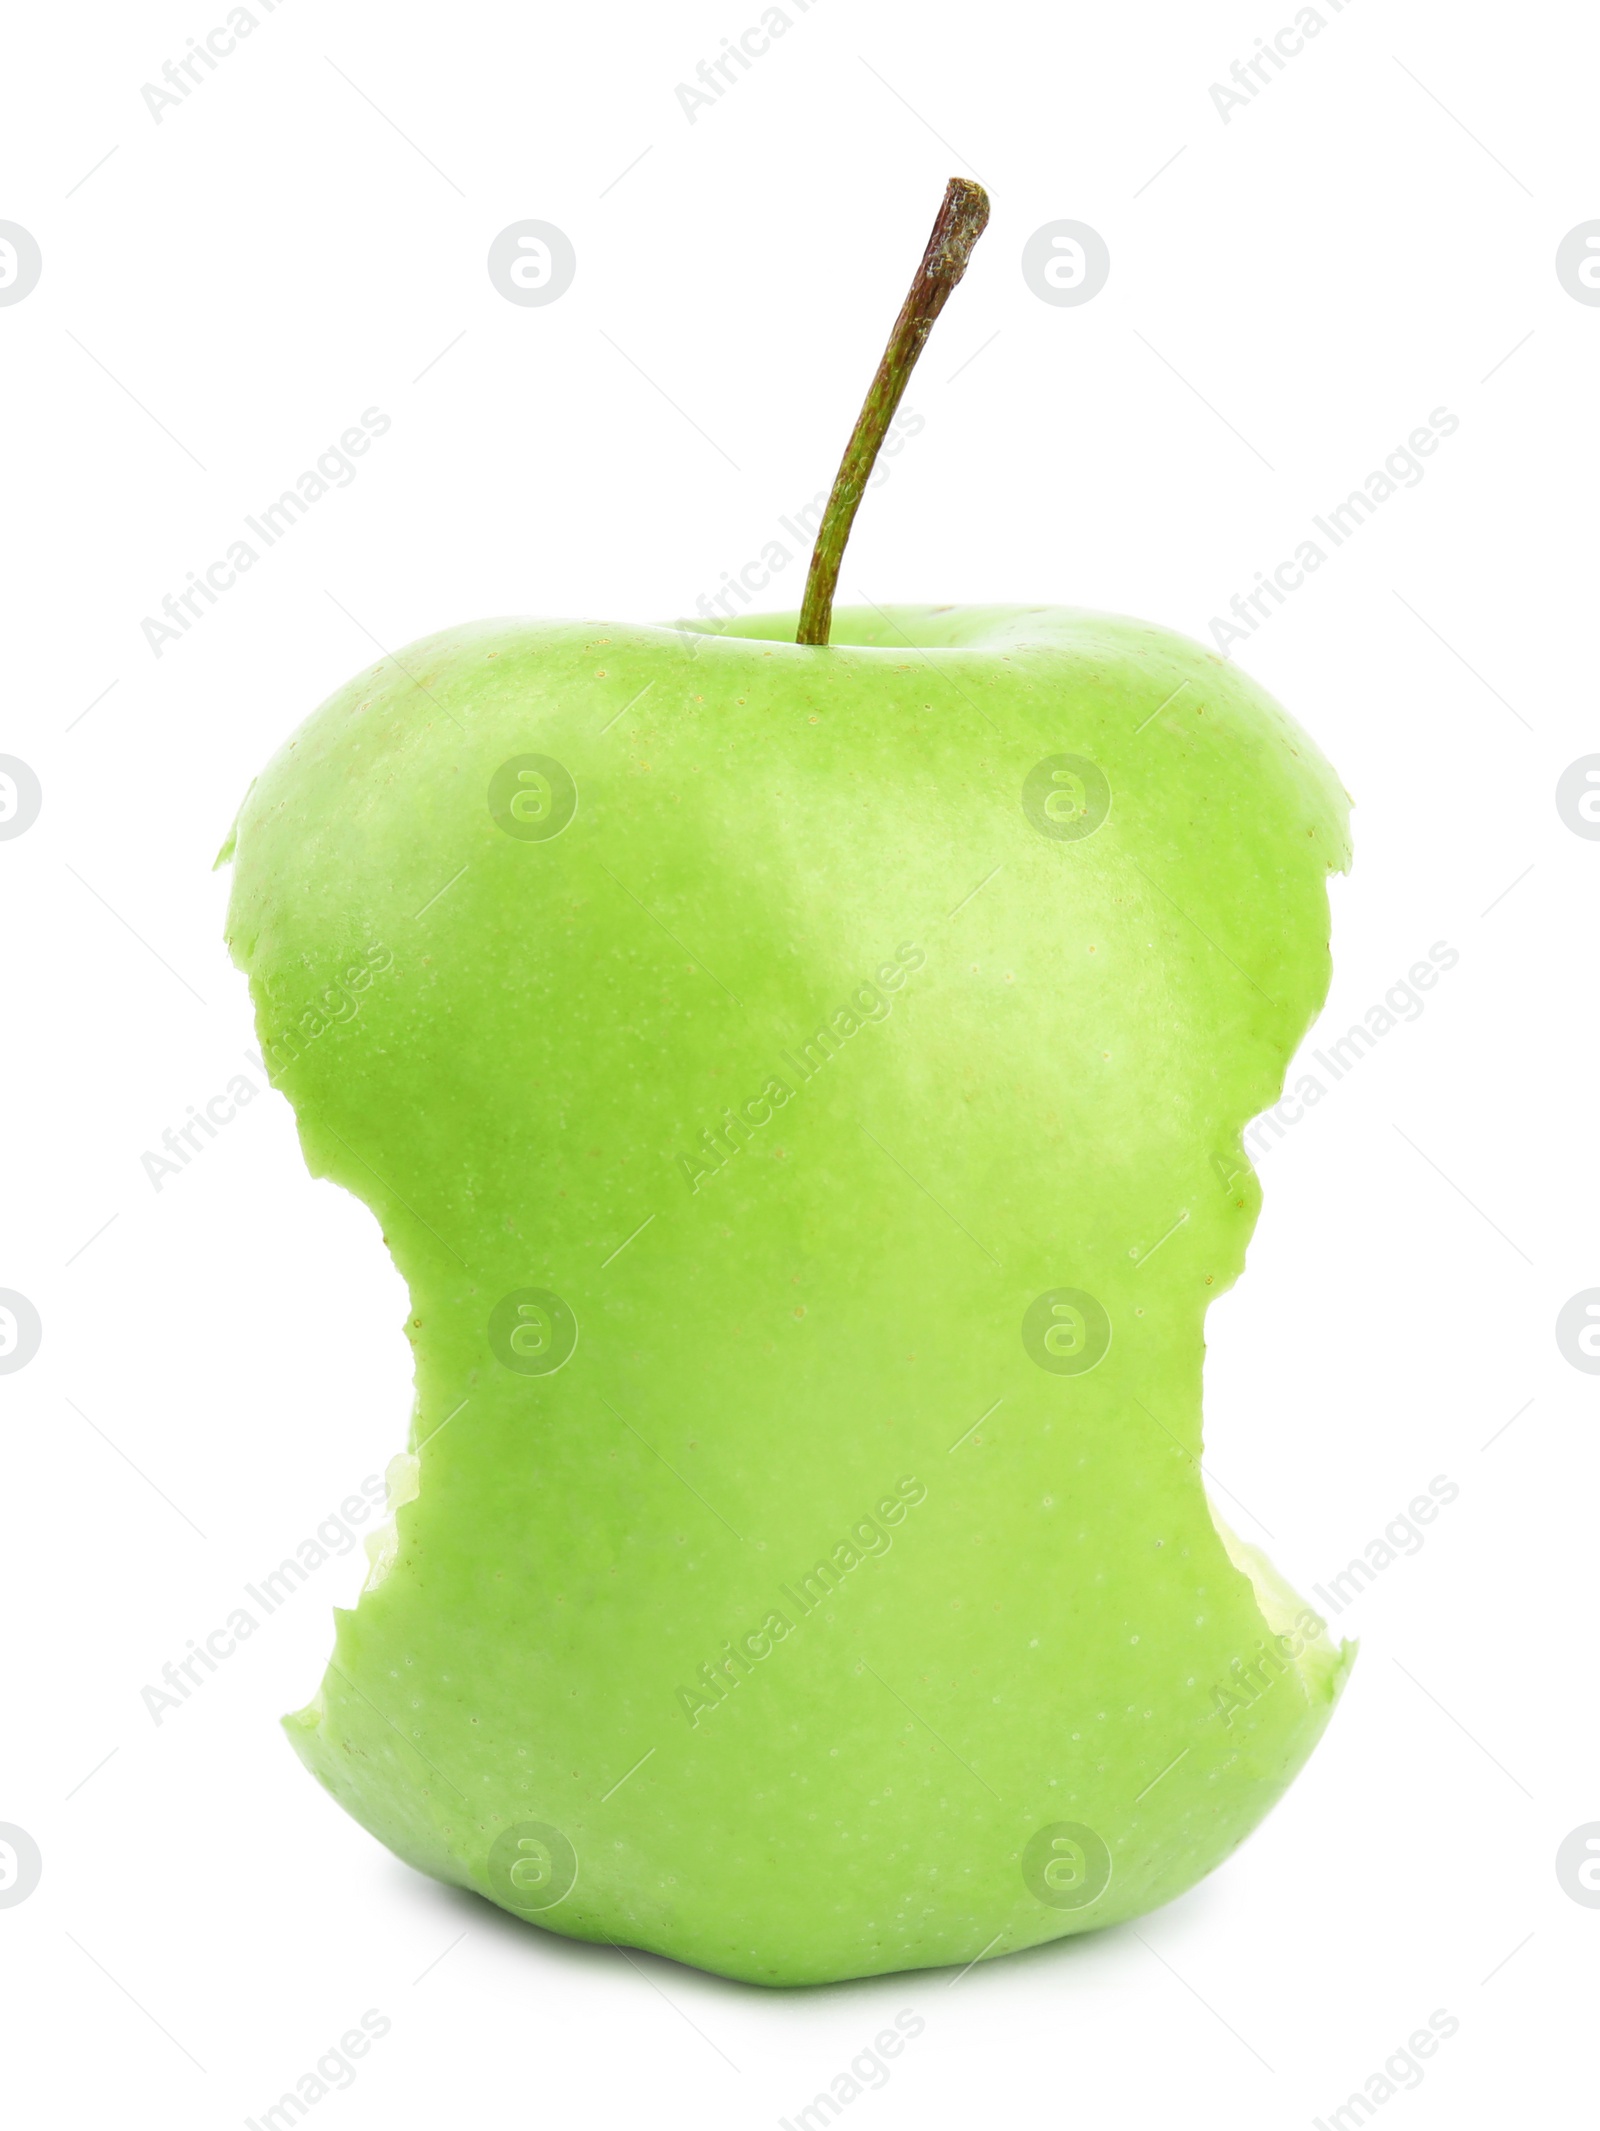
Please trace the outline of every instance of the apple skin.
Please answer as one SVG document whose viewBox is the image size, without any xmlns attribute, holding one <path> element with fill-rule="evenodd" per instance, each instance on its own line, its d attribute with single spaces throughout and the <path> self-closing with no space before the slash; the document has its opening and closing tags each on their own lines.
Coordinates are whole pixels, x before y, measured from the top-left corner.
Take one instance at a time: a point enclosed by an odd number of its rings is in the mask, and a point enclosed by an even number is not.
<svg viewBox="0 0 1600 2131">
<path fill-rule="evenodd" d="M 313 1704 L 285 1722 L 302 1759 L 352 1815 L 409 1863 L 568 1936 L 645 1947 L 729 1976 L 782 1986 L 975 1960 L 1138 1915 L 1184 1891 L 1231 1853 L 1279 1797 L 1320 1736 L 1353 1656 L 1210 1511 L 1199 1470 L 1204 1311 L 1239 1275 L 1260 1199 L 1240 1131 L 1273 1100 L 1329 981 L 1326 876 L 1348 863 L 1346 795 L 1313 745 L 1239 669 L 1166 630 L 1070 609 L 840 611 L 830 648 L 797 648 L 790 616 L 743 619 L 735 632 L 505 619 L 445 631 L 366 671 L 317 710 L 253 786 L 236 823 L 230 931 L 274 1082 L 294 1105 L 307 1164 L 370 1206 L 410 1293 L 416 1391 L 410 1452 L 390 1473 L 396 1518 Z M 526 783 L 513 830 L 505 765 L 529 754 L 566 772 Z"/>
</svg>

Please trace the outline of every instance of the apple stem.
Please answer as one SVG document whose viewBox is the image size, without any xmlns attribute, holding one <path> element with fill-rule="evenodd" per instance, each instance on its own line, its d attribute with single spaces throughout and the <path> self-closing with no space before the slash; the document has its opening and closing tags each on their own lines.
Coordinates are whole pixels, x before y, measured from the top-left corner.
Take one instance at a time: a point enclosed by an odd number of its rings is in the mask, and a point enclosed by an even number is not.
<svg viewBox="0 0 1600 2131">
<path fill-rule="evenodd" d="M 902 307 L 839 466 L 813 550 L 796 639 L 800 645 L 828 645 L 833 604 L 844 549 L 876 457 L 936 318 L 966 269 L 973 247 L 989 220 L 990 204 L 983 187 L 967 179 L 952 177 L 919 267 Z"/>
</svg>

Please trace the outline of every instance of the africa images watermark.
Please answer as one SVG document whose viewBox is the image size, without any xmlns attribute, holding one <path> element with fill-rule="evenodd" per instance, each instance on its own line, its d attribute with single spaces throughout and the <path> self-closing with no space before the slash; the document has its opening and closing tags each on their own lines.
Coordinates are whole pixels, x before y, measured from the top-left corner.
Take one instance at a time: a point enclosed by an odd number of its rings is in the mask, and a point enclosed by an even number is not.
<svg viewBox="0 0 1600 2131">
<path fill-rule="evenodd" d="M 761 1093 L 744 1102 L 737 1111 L 725 1106 L 719 1126 L 701 1131 L 699 1146 L 689 1155 L 679 1155 L 677 1163 L 692 1193 L 698 1192 L 702 1180 L 720 1171 L 795 1095 L 798 1089 L 817 1076 L 848 1040 L 859 1034 L 868 1023 L 886 1021 L 893 1007 L 892 995 L 904 985 L 907 974 L 922 967 L 927 957 L 915 943 L 907 942 L 898 947 L 895 960 L 878 965 L 877 982 L 864 981 L 856 986 L 844 1004 L 820 1022 L 813 1034 L 792 1053 L 780 1050 L 779 1058 L 794 1077 L 794 1084 L 777 1074 L 769 1074 Z"/>
<path fill-rule="evenodd" d="M 262 13 L 258 15 L 242 4 L 231 9 L 225 20 L 206 32 L 203 41 L 190 37 L 184 57 L 166 61 L 162 69 L 162 86 L 148 82 L 142 84 L 141 94 L 155 124 L 160 125 L 168 108 L 177 108 L 205 81 L 208 72 L 215 72 L 221 60 L 233 55 L 240 44 L 281 4 L 281 0 L 255 0 Z"/>
<path fill-rule="evenodd" d="M 260 1088 L 243 1073 L 234 1075 L 223 1090 L 206 1101 L 202 1109 L 188 1104 L 186 1121 L 162 1132 L 160 1145 L 164 1152 L 145 1150 L 140 1158 L 145 1173 L 157 1195 L 163 1190 L 166 1178 L 180 1175 L 193 1159 L 260 1094 Z M 247 1053 L 245 1058 L 265 1077 L 261 1061 Z"/>
<path fill-rule="evenodd" d="M 1269 574 L 1258 571 L 1255 588 L 1230 599 L 1231 621 L 1214 615 L 1209 626 L 1218 651 L 1230 656 L 1230 646 L 1247 640 L 1280 607 L 1329 559 L 1329 551 L 1339 547 L 1402 487 L 1415 488 L 1426 475 L 1422 461 L 1436 453 L 1441 441 L 1459 430 L 1459 417 L 1440 406 L 1431 411 L 1426 425 L 1413 429 L 1406 442 L 1388 453 L 1381 469 L 1375 469 L 1360 488 L 1354 489 L 1325 515 L 1313 515 L 1312 523 L 1328 544 L 1327 549 L 1308 536 Z"/>
<path fill-rule="evenodd" d="M 1326 1083 L 1311 1071 L 1303 1072 L 1276 1105 L 1264 1111 L 1244 1129 L 1241 1147 L 1249 1161 L 1257 1163 L 1316 1105 L 1401 1023 L 1419 1020 L 1425 1006 L 1423 995 L 1459 963 L 1459 952 L 1446 941 L 1437 941 L 1430 947 L 1427 958 L 1412 964 L 1405 977 L 1395 981 L 1361 1019 L 1325 1048 L 1314 1048 L 1311 1056 L 1329 1075 Z M 1232 1189 L 1241 1171 L 1219 1155 L 1213 1159 L 1225 1189 Z"/>
<path fill-rule="evenodd" d="M 265 1045 L 266 1058 L 246 1052 L 246 1060 L 265 1081 L 268 1075 L 267 1058 L 279 1073 L 302 1055 L 305 1045 L 315 1041 L 332 1026 L 354 1019 L 360 1010 L 360 994 L 372 983 L 374 975 L 386 973 L 394 967 L 393 953 L 378 942 L 342 972 L 340 982 L 327 987 L 291 1018 L 291 1023 Z M 162 1132 L 159 1151 L 148 1149 L 141 1154 L 141 1166 L 158 1195 L 169 1177 L 176 1177 L 261 1093 L 259 1086 L 244 1074 L 238 1074 L 201 1107 L 189 1104 L 185 1121 Z"/>
<path fill-rule="evenodd" d="M 297 480 L 257 516 L 246 514 L 244 524 L 261 544 L 259 549 L 243 538 L 237 539 L 201 573 L 190 571 L 186 586 L 176 594 L 168 593 L 160 604 L 163 619 L 147 616 L 141 622 L 142 631 L 154 657 L 160 659 L 169 643 L 177 643 L 260 558 L 266 549 L 276 544 L 332 487 L 345 488 L 353 482 L 359 469 L 353 463 L 393 426 L 390 416 L 371 406 Z"/>
<path fill-rule="evenodd" d="M 717 1707 L 756 1665 L 770 1656 L 796 1629 L 799 1622 L 828 1603 L 848 1575 L 869 1558 L 886 1554 L 892 1545 L 892 1529 L 904 1521 L 909 1509 L 926 1500 L 927 1487 L 912 1475 L 898 1480 L 894 1493 L 879 1500 L 873 1513 L 853 1523 L 844 1539 L 823 1555 L 795 1585 L 779 1584 L 778 1591 L 794 1617 L 777 1606 L 768 1611 L 759 1628 L 723 1643 L 721 1655 L 699 1667 L 696 1684 L 675 1689 L 676 1701 L 692 1729 L 702 1714 Z"/>
<path fill-rule="evenodd" d="M 1442 2041 L 1451 2039 L 1459 2030 L 1459 2019 L 1441 2007 L 1430 2014 L 1426 2027 L 1413 2032 L 1405 2045 L 1395 2048 L 1381 2068 L 1367 2078 L 1361 2090 L 1352 2092 L 1342 2104 L 1330 2110 L 1326 2120 L 1320 2116 L 1312 2120 L 1316 2131 L 1357 2131 L 1377 2113 L 1377 2108 L 1405 2089 L 1415 2089 L 1426 2077 L 1421 2061 L 1435 2056 Z"/>
<path fill-rule="evenodd" d="M 354 2062 L 368 2054 L 374 2041 L 387 2037 L 393 2027 L 390 2017 L 376 2008 L 368 2008 L 360 2017 L 359 2025 L 347 2031 L 319 2057 L 315 2066 L 298 2079 L 293 2092 L 285 2092 L 258 2118 L 245 2118 L 247 2131 L 288 2131 L 308 2114 L 309 2108 L 336 2090 L 348 2088 L 358 2077 Z"/>
<path fill-rule="evenodd" d="M 786 35 L 814 4 L 814 0 L 788 0 L 795 12 L 791 14 L 781 5 L 771 5 L 734 40 L 724 37 L 721 52 L 712 60 L 701 59 L 695 71 L 695 84 L 679 82 L 674 92 L 689 125 L 696 124 L 701 110 L 712 108 L 757 60 L 769 54 L 775 41 Z"/>
<path fill-rule="evenodd" d="M 1426 1539 L 1421 1528 L 1436 1522 L 1441 1509 L 1454 1503 L 1460 1496 L 1459 1484 L 1443 1473 L 1431 1478 L 1426 1492 L 1410 1499 L 1405 1512 L 1394 1515 L 1385 1526 L 1382 1535 L 1368 1543 L 1362 1554 L 1350 1560 L 1342 1571 L 1330 1576 L 1328 1584 L 1314 1583 L 1311 1588 L 1337 1616 L 1403 1554 L 1411 1556 L 1421 1551 Z"/>
<path fill-rule="evenodd" d="M 886 2060 L 901 2056 L 907 2042 L 924 2033 L 926 2021 L 908 2007 L 896 2014 L 893 2027 L 879 2031 L 872 2045 L 861 2050 L 846 2069 L 835 2076 L 826 2091 L 817 2092 L 810 2103 L 796 2111 L 794 2118 L 779 2117 L 780 2131 L 822 2131 L 843 2113 L 843 2108 L 870 2090 L 882 2089 L 892 2076 Z"/>
<path fill-rule="evenodd" d="M 359 1543 L 356 1529 L 388 1501 L 386 1481 L 370 1474 L 360 1483 L 360 1491 L 345 1498 L 294 1551 L 257 1582 L 243 1585 L 253 1607 L 240 1605 L 201 1640 L 189 1639 L 187 1654 L 162 1666 L 161 1685 L 144 1685 L 140 1698 L 158 1729 L 169 1712 L 179 1709 L 227 1659 L 329 1559 L 351 1554 Z"/>
<path fill-rule="evenodd" d="M 1212 1687 L 1213 1713 L 1231 1730 L 1235 1711 L 1253 1707 L 1325 1631 L 1326 1623 L 1309 1608 L 1301 1610 L 1290 1628 L 1273 1634 L 1270 1645 L 1258 1639 L 1256 1651 L 1249 1659 L 1234 1658 L 1228 1680 Z"/>
<path fill-rule="evenodd" d="M 696 612 L 712 626 L 708 633 L 719 631 L 738 614 L 738 604 L 749 609 L 755 594 L 763 590 L 799 555 L 808 555 L 825 512 L 829 492 L 823 489 L 791 516 L 780 514 L 777 526 L 795 543 L 793 549 L 775 535 L 736 572 L 724 572 L 718 590 L 698 595 Z M 870 489 L 881 487 L 893 471 L 889 462 L 904 448 L 904 443 L 926 429 L 926 418 L 910 407 L 902 407 L 894 417 L 866 486 Z"/>
<path fill-rule="evenodd" d="M 1315 6 L 1306 5 L 1297 12 L 1292 23 L 1284 25 L 1269 40 L 1257 37 L 1257 53 L 1247 60 L 1235 60 L 1229 72 L 1233 87 L 1214 82 L 1210 88 L 1210 96 L 1224 126 L 1230 123 L 1233 110 L 1246 108 L 1290 61 L 1304 53 L 1307 44 L 1329 26 L 1328 18 Z M 1349 0 L 1326 0 L 1335 17 L 1342 12 Z"/>
<path fill-rule="evenodd" d="M 337 982 L 323 988 L 314 1000 L 304 1005 L 263 1047 L 268 1066 L 276 1072 L 297 1061 L 306 1046 L 320 1038 L 330 1027 L 353 1020 L 360 1011 L 360 994 L 369 987 L 375 975 L 388 974 L 395 966 L 393 952 L 380 942 L 374 942 L 343 970 Z"/>
</svg>

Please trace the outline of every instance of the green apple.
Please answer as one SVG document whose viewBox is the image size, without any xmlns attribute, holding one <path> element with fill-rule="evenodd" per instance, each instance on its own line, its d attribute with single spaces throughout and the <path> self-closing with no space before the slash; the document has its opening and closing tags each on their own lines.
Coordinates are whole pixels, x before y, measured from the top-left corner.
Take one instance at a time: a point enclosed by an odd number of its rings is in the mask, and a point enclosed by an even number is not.
<svg viewBox="0 0 1600 2131">
<path fill-rule="evenodd" d="M 1156 627 L 1059 608 L 827 610 L 819 642 L 779 615 L 726 630 L 499 620 L 446 631 L 370 668 L 316 712 L 252 787 L 235 827 L 230 931 L 274 1082 L 293 1102 L 308 1165 L 369 1205 L 408 1288 L 416 1389 L 409 1450 L 391 1469 L 392 1519 L 315 1700 L 287 1723 L 301 1757 L 348 1811 L 406 1861 L 561 1934 L 648 1948 L 740 1979 L 787 1985 L 977 1959 L 1137 1915 L 1183 1891 L 1230 1854 L 1280 1795 L 1320 1736 L 1353 1654 L 1210 1509 L 1199 1467 L 1205 1310 L 1238 1276 L 1260 1200 L 1240 1132 L 1276 1096 L 1328 984 L 1326 876 L 1347 863 L 1346 797 L 1314 746 L 1236 667 Z"/>
</svg>

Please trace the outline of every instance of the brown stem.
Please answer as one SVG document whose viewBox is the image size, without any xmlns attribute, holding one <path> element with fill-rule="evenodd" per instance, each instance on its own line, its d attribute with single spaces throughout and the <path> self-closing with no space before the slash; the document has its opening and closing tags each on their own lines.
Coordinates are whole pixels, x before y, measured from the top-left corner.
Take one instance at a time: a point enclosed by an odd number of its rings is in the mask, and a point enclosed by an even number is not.
<svg viewBox="0 0 1600 2131">
<path fill-rule="evenodd" d="M 984 189 L 970 180 L 952 178 L 922 260 L 900 312 L 840 464 L 813 550 L 796 640 L 800 645 L 828 644 L 834 597 L 844 549 L 877 454 L 934 322 L 965 271 L 973 247 L 989 220 L 990 204 Z"/>
</svg>

